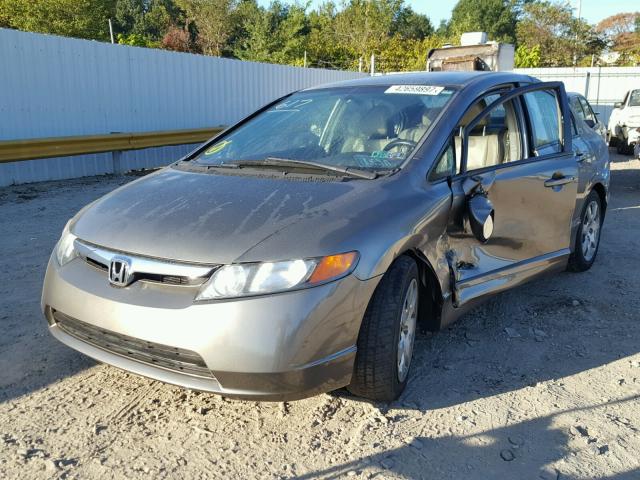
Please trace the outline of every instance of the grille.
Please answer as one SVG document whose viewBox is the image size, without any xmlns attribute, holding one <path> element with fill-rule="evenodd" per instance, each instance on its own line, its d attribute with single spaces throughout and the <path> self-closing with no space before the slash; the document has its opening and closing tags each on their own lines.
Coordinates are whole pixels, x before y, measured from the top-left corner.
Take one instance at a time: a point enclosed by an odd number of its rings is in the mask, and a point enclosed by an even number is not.
<svg viewBox="0 0 640 480">
<path fill-rule="evenodd" d="M 65 332 L 85 342 L 107 351 L 150 365 L 181 373 L 208 378 L 215 378 L 206 366 L 203 360 L 197 353 L 187 350 L 141 340 L 97 327 L 68 316 L 58 311 L 53 311 L 53 317 L 57 325 Z"/>
<path fill-rule="evenodd" d="M 193 280 L 187 277 L 182 276 L 145 273 L 134 273 L 133 279 L 138 280 L 142 280 L 161 283 L 169 285 L 193 285 Z M 89 257 L 85 257 L 84 259 L 86 263 L 99 270 L 106 272 L 108 272 L 109 267 L 105 264 Z M 199 282 L 201 283 L 205 280 L 201 280 Z"/>
</svg>

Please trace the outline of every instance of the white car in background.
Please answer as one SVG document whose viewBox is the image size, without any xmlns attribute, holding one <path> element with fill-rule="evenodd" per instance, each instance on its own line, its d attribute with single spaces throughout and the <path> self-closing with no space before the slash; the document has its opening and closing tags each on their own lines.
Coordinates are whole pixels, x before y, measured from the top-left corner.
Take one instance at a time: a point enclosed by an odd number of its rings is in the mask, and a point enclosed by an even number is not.
<svg viewBox="0 0 640 480">
<path fill-rule="evenodd" d="M 640 89 L 635 89 L 627 92 L 622 102 L 618 102 L 614 104 L 614 109 L 611 114 L 608 126 L 609 145 L 617 147 L 617 152 L 621 154 L 628 154 L 633 153 L 638 157 L 640 142 Z"/>
</svg>

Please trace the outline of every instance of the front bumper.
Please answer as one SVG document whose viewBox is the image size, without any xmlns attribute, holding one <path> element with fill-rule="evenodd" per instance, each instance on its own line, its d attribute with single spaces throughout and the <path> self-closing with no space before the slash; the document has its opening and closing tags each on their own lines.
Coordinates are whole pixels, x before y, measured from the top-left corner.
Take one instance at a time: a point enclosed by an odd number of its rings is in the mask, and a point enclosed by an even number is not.
<svg viewBox="0 0 640 480">
<path fill-rule="evenodd" d="M 205 303 L 193 303 L 199 287 L 166 285 L 139 281 L 125 288 L 114 288 L 109 285 L 106 274 L 77 258 L 61 268 L 52 256 L 49 262 L 43 288 L 42 307 L 53 335 L 67 345 L 98 360 L 135 373 L 188 388 L 218 393 L 226 396 L 278 401 L 298 399 L 342 387 L 350 383 L 360 323 L 379 278 L 362 281 L 351 275 L 332 283 L 307 289 L 271 295 Z M 178 370 L 165 362 L 147 361 L 144 353 L 133 351 L 141 344 L 147 353 L 156 349 L 185 352 L 201 362 L 210 375 Z M 61 318 L 76 320 L 80 329 L 66 328 Z M 116 348 L 114 338 L 125 343 Z M 105 335 L 99 340 L 94 332 Z"/>
<path fill-rule="evenodd" d="M 635 126 L 631 127 L 627 126 L 622 127 L 622 130 L 624 141 L 630 146 L 640 143 L 640 126 Z"/>
</svg>

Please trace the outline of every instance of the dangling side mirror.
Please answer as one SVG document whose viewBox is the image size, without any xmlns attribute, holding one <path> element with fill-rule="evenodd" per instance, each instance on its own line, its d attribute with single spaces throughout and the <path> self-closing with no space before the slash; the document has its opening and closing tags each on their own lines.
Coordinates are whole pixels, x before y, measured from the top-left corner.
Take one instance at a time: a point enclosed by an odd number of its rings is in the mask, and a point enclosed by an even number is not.
<svg viewBox="0 0 640 480">
<path fill-rule="evenodd" d="M 485 195 L 478 193 L 469 198 L 468 202 L 468 217 L 470 226 L 473 234 L 481 243 L 486 243 L 492 235 L 494 227 L 494 209 L 492 203 Z"/>
</svg>

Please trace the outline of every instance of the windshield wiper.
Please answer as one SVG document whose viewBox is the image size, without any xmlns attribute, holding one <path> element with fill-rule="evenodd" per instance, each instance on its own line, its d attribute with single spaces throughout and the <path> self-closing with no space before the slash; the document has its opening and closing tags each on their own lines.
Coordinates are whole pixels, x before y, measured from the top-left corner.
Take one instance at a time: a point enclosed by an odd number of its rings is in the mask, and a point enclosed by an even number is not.
<svg viewBox="0 0 640 480">
<path fill-rule="evenodd" d="M 342 174 L 348 176 L 372 180 L 378 177 L 378 173 L 351 167 L 346 167 L 330 165 L 311 161 L 298 160 L 274 157 L 268 157 L 263 160 L 243 160 L 222 164 L 225 166 L 237 165 L 239 167 L 277 167 L 308 168 L 320 171 L 328 171 Z"/>
</svg>

